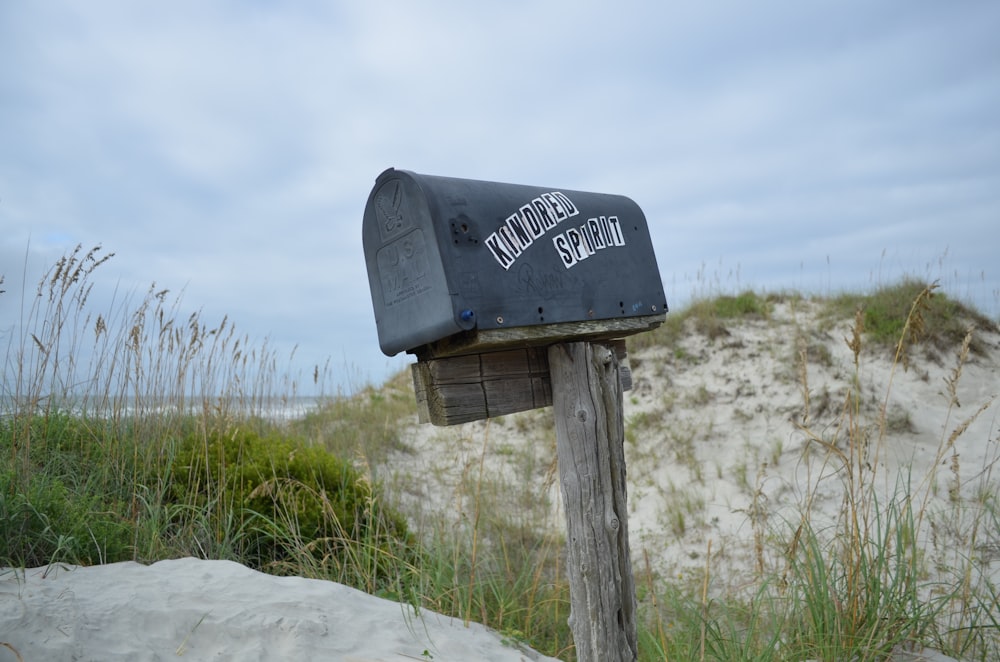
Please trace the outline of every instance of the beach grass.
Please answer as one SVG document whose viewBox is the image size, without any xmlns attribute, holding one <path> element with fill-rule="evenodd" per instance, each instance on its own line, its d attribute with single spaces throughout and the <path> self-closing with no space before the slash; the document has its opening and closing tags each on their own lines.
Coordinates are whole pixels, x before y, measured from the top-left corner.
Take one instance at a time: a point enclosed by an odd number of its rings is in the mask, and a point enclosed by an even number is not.
<svg viewBox="0 0 1000 662">
<path fill-rule="evenodd" d="M 472 451 L 448 509 L 422 510 L 400 495 L 417 482 L 436 490 L 433 475 L 403 475 L 389 459 L 409 453 L 407 431 L 417 420 L 412 387 L 406 371 L 384 383 L 321 396 L 315 409 L 288 421 L 269 414 L 298 397 L 299 387 L 281 368 L 288 359 L 238 333 L 230 319 L 208 324 L 199 314 L 181 315 L 180 301 L 154 286 L 139 296 L 117 298 L 109 310 L 92 310 L 94 275 L 111 256 L 79 247 L 57 262 L 24 299 L 28 303 L 6 349 L 0 412 L 0 566 L 30 567 L 57 562 L 87 565 L 127 560 L 146 562 L 186 556 L 229 559 L 272 573 L 334 580 L 386 597 L 492 627 L 512 646 L 524 644 L 561 659 L 573 660 L 564 536 L 543 495 L 555 473 L 544 458 L 492 443 L 490 424 L 530 436 L 538 447 L 555 443 L 545 412 L 528 412 L 470 429 Z M 721 343 L 735 326 L 749 322 L 767 324 L 776 304 L 812 300 L 822 307 L 821 326 L 849 320 L 854 371 L 821 409 L 810 397 L 808 362 L 832 360 L 806 333 L 797 341 L 801 351 L 788 358 L 788 373 L 801 382 L 803 454 L 823 468 L 802 485 L 800 503 L 780 512 L 761 496 L 746 511 L 753 559 L 738 582 L 717 567 L 719 553 L 708 540 L 699 572 L 670 576 L 654 560 L 656 550 L 632 544 L 639 602 L 640 660 L 882 660 L 895 650 L 925 645 L 966 661 L 1000 658 L 999 590 L 986 568 L 999 543 L 1000 509 L 992 466 L 962 467 L 955 443 L 993 402 L 959 403 L 956 393 L 966 361 L 989 351 L 976 330 L 996 332 L 996 323 L 929 284 L 906 279 L 863 294 L 839 294 L 817 299 L 794 293 L 739 292 L 702 297 L 670 315 L 658 330 L 629 339 L 630 355 L 659 350 L 686 361 L 680 340 L 693 333 Z M 927 357 L 950 361 L 950 409 L 929 474 L 901 473 L 887 489 L 876 459 L 887 436 L 902 424 L 882 396 L 872 406 L 862 389 L 865 351 L 888 355 L 894 371 Z M 704 483 L 723 470 L 701 464 L 693 451 L 698 429 L 673 429 L 670 458 Z M 665 526 L 681 537 L 700 521 L 703 504 L 675 496 Z M 814 497 L 832 483 L 839 488 L 844 508 L 833 522 L 814 512 Z M 663 429 L 661 419 L 646 414 L 628 420 L 625 443 Z M 712 407 L 712 393 L 702 388 L 683 398 L 662 398 L 665 409 Z M 484 469 L 488 455 L 507 452 L 522 469 L 500 476 Z M 742 487 L 749 495 L 762 495 L 756 456 L 743 463 Z M 790 451 L 775 442 L 767 453 L 772 464 Z M 668 490 L 665 486 L 637 485 L 637 490 Z"/>
</svg>

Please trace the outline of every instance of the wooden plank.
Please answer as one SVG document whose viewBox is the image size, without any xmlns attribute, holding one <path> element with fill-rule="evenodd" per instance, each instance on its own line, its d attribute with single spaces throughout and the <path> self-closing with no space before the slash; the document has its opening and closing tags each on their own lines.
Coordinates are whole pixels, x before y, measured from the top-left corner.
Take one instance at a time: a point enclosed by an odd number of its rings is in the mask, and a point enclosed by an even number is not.
<svg viewBox="0 0 1000 662">
<path fill-rule="evenodd" d="M 539 408 L 547 405 L 547 403 L 536 401 L 532 376 L 522 376 L 524 377 L 502 379 L 484 380 L 482 385 L 485 393 L 486 407 L 486 418 L 495 417 L 517 412 Z"/>
<path fill-rule="evenodd" d="M 548 385 L 548 368 L 545 350 L 537 348 L 524 348 L 515 350 L 418 362 L 412 366 L 412 370 L 420 420 L 438 425 L 452 425 L 551 405 L 551 391 Z"/>
<path fill-rule="evenodd" d="M 542 370 L 547 371 L 547 359 L 542 351 L 535 349 L 521 348 L 484 354 L 479 354 L 481 366 L 481 373 L 484 378 L 500 379 L 509 376 L 528 374 L 533 370 L 538 371 Z M 541 356 L 542 361 L 537 357 Z"/>
<path fill-rule="evenodd" d="M 426 364 L 413 364 L 411 367 L 411 376 L 413 383 L 419 423 L 427 423 L 431 422 L 430 414 L 428 404 L 428 380 L 424 372 L 426 368 Z"/>
<path fill-rule="evenodd" d="M 472 383 L 468 384 L 455 384 L 441 385 L 434 391 L 435 397 L 428 402 L 434 405 L 428 410 L 432 412 L 430 420 L 440 425 L 437 421 L 446 421 L 448 425 L 473 421 L 482 419 L 481 411 L 487 410 L 486 397 L 481 384 Z"/>
<path fill-rule="evenodd" d="M 430 375 L 436 383 L 463 383 L 477 380 L 481 375 L 481 363 L 479 355 L 453 357 L 448 363 L 437 361 L 431 361 L 426 364 Z"/>
<path fill-rule="evenodd" d="M 569 621 L 579 662 L 632 662 L 637 659 L 636 601 L 628 538 L 624 454 L 623 393 L 616 351 L 598 344 L 576 342 L 552 346 L 548 351 L 553 391 L 559 473 L 567 525 L 567 571 L 570 583 L 571 612 Z"/>
<path fill-rule="evenodd" d="M 421 422 L 428 422 L 438 425 L 450 425 L 483 419 L 481 412 L 486 411 L 486 401 L 479 374 L 478 357 L 461 357 L 462 361 L 451 361 L 451 366 L 437 365 L 433 362 L 420 362 L 412 365 L 411 369 L 418 408 L 418 417 Z M 473 358 L 476 365 L 474 373 L 469 369 Z M 448 367 L 455 368 L 454 374 L 449 372 Z"/>
<path fill-rule="evenodd" d="M 420 360 L 425 360 L 471 354 L 482 354 L 506 349 L 529 347 L 547 347 L 557 343 L 580 341 L 599 341 L 623 338 L 630 335 L 655 329 L 665 321 L 665 312 L 654 315 L 577 322 L 494 329 L 477 329 L 457 334 L 417 348 L 411 351 Z"/>
<path fill-rule="evenodd" d="M 552 390 L 548 362 L 547 347 L 529 347 L 481 354 L 434 359 L 413 364 L 411 368 L 420 422 L 444 426 L 480 420 L 548 406 L 552 405 Z M 625 341 L 612 342 L 617 355 L 623 384 L 631 389 L 631 373 L 628 365 Z"/>
</svg>

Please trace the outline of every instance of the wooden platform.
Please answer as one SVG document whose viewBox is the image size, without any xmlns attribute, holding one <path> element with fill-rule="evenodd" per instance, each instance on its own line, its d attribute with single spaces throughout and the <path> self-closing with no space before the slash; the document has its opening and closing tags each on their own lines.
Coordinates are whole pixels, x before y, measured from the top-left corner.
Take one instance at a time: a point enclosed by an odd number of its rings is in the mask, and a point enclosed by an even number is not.
<svg viewBox="0 0 1000 662">
<path fill-rule="evenodd" d="M 546 347 L 531 347 L 421 361 L 411 366 L 420 422 L 444 426 L 459 424 L 549 406 L 553 403 L 551 381 Z M 628 364 L 625 340 L 608 341 L 618 359 L 623 389 L 631 389 L 631 374 Z"/>
<path fill-rule="evenodd" d="M 480 330 L 476 329 L 453 335 L 436 342 L 419 347 L 411 352 L 421 361 L 449 357 L 484 353 L 529 347 L 545 347 L 564 342 L 600 341 L 620 338 L 658 328 L 665 320 L 666 312 L 653 315 L 555 324 L 544 324 L 520 327 Z"/>
</svg>

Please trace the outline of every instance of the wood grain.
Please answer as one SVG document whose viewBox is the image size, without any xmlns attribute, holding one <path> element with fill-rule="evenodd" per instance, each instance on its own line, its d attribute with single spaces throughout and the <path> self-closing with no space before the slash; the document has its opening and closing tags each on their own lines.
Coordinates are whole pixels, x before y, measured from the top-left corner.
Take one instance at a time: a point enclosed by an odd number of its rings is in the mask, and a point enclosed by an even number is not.
<svg viewBox="0 0 1000 662">
<path fill-rule="evenodd" d="M 615 352 L 599 344 L 576 342 L 552 346 L 548 352 L 553 391 L 559 473 L 567 525 L 567 571 L 570 583 L 571 614 L 569 621 L 574 640 L 577 658 L 580 662 L 633 661 L 637 658 L 636 600 L 628 537 L 626 497 L 622 389 Z"/>
<path fill-rule="evenodd" d="M 526 347 L 524 348 L 420 361 L 411 367 L 420 422 L 444 426 L 475 421 L 553 405 L 547 351 L 546 347 Z M 619 362 L 621 377 L 625 390 L 631 389 L 631 372 L 628 365 L 625 340 L 612 341 Z"/>
</svg>

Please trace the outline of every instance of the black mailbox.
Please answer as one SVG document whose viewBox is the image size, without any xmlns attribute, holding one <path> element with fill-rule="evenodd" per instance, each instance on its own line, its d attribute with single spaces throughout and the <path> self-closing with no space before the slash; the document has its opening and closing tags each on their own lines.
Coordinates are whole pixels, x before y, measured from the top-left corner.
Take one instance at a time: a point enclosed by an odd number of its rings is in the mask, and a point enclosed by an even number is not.
<svg viewBox="0 0 1000 662">
<path fill-rule="evenodd" d="M 653 328 L 662 321 L 667 305 L 646 222 L 640 207 L 625 196 L 425 175 L 391 168 L 379 175 L 367 201 L 363 221 L 363 243 L 381 351 L 390 356 L 403 350 L 420 355 L 423 348 L 451 341 L 455 354 L 472 353 L 490 349 L 476 337 L 495 338 L 512 329 L 529 329 L 520 335 L 530 346 L 534 328 L 544 339 L 546 330 L 560 329 L 558 336 L 576 338 L 620 336 Z"/>
</svg>

